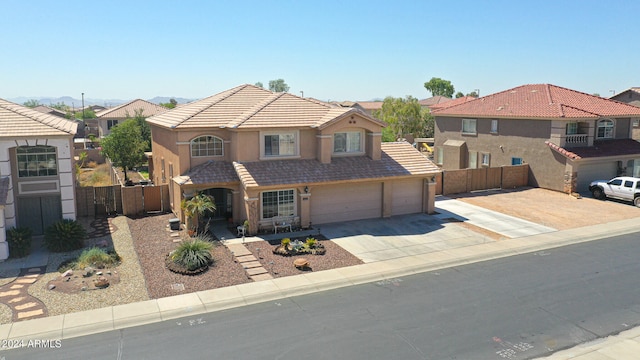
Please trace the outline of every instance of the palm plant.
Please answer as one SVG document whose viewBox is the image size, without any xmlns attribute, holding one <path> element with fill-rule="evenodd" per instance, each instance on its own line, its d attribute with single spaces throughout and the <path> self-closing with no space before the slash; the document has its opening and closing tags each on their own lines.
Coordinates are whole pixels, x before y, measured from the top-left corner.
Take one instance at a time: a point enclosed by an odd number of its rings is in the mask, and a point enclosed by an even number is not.
<svg viewBox="0 0 640 360">
<path fill-rule="evenodd" d="M 192 222 L 195 223 L 194 229 L 195 233 L 199 233 L 199 226 L 201 218 L 207 211 L 212 212 L 216 210 L 216 206 L 213 197 L 209 195 L 203 193 L 199 193 L 190 199 L 183 201 L 182 206 L 186 216 L 192 219 Z"/>
</svg>

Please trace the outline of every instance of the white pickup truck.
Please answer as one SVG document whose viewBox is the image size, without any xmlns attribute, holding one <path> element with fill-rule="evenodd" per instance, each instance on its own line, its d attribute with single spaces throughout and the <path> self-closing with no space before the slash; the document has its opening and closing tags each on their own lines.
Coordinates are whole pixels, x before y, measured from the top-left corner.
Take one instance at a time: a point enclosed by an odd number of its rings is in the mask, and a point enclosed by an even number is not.
<svg viewBox="0 0 640 360">
<path fill-rule="evenodd" d="M 617 177 L 610 180 L 598 180 L 590 183 L 589 189 L 592 193 L 594 198 L 601 199 L 605 199 L 608 197 L 623 200 L 632 201 L 636 206 L 640 207 L 640 178 L 630 177 Z"/>
</svg>

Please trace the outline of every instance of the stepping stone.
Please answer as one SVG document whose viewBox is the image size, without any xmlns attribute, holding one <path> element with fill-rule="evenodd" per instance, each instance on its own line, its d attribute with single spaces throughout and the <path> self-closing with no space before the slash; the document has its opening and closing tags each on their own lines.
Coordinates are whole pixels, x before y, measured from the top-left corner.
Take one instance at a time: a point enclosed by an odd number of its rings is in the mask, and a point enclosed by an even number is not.
<svg viewBox="0 0 640 360">
<path fill-rule="evenodd" d="M 21 294 L 19 290 L 9 290 L 11 291 L 0 292 L 0 297 L 9 296 L 13 296 Z"/>
<path fill-rule="evenodd" d="M 38 304 L 34 302 L 29 302 L 24 304 L 15 306 L 15 309 L 18 310 L 23 310 L 37 306 Z"/>
<path fill-rule="evenodd" d="M 18 298 L 14 298 L 7 301 L 7 303 L 17 303 L 22 301 L 27 297 L 16 297 Z"/>
<path fill-rule="evenodd" d="M 14 285 L 13 285 L 9 288 L 12 289 L 19 289 L 24 287 L 24 285 L 16 284 Z"/>
<path fill-rule="evenodd" d="M 183 241 L 180 239 L 173 239 L 173 243 L 179 243 Z"/>
<path fill-rule="evenodd" d="M 252 255 L 247 255 L 243 256 L 237 256 L 236 259 L 241 263 L 252 261 L 257 261 L 256 257 Z"/>
<path fill-rule="evenodd" d="M 42 309 L 37 310 L 25 312 L 19 312 L 17 315 L 18 319 L 19 319 L 36 316 L 41 315 L 45 314 L 44 313 Z"/>
<path fill-rule="evenodd" d="M 253 276 L 251 276 L 251 279 L 254 281 L 261 281 L 273 279 L 273 277 L 271 274 L 267 273 L 263 274 L 261 274 Z"/>
<path fill-rule="evenodd" d="M 256 268 L 246 269 L 246 271 L 249 276 L 253 276 L 261 274 L 267 273 L 267 270 L 262 267 L 258 267 Z"/>
<path fill-rule="evenodd" d="M 245 269 L 261 267 L 263 265 L 258 261 L 252 261 L 248 262 L 244 262 L 240 264 L 245 268 Z"/>
<path fill-rule="evenodd" d="M 30 278 L 37 277 L 41 274 L 28 274 L 30 275 L 26 275 L 23 277 Z"/>
<path fill-rule="evenodd" d="M 173 237 L 178 237 L 181 235 L 178 233 L 171 233 L 170 236 Z"/>
<path fill-rule="evenodd" d="M 37 279 L 35 278 L 21 278 L 23 279 L 18 279 L 14 282 L 21 284 L 31 284 L 37 281 Z"/>
<path fill-rule="evenodd" d="M 230 251 L 233 252 L 234 256 L 238 257 L 248 255 L 252 255 L 252 254 L 244 245 L 240 244 L 229 244 L 227 246 Z"/>
</svg>

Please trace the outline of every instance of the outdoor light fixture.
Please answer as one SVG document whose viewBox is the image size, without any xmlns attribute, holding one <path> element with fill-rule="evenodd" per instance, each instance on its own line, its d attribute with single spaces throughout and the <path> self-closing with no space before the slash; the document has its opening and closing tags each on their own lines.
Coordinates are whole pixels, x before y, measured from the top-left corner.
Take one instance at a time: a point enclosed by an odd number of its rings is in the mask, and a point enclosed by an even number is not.
<svg viewBox="0 0 640 360">
<path fill-rule="evenodd" d="M 308 186 L 305 186 L 304 191 L 306 193 L 310 192 L 309 191 L 309 190 Z"/>
</svg>

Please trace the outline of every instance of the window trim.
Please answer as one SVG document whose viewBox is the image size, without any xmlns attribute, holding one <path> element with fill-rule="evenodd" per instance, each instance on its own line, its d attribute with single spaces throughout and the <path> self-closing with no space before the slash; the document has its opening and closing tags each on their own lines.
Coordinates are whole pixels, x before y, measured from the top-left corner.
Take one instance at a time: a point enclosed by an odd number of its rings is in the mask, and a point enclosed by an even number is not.
<svg viewBox="0 0 640 360">
<path fill-rule="evenodd" d="M 490 166 L 490 157 L 491 159 L 490 153 L 481 153 L 481 166 L 487 167 Z M 486 162 L 485 160 L 486 157 Z"/>
<path fill-rule="evenodd" d="M 476 151 L 469 151 L 468 154 L 468 168 L 473 169 L 479 168 L 478 167 L 478 152 Z M 473 167 L 472 164 L 472 159 L 474 159 L 473 163 Z"/>
<path fill-rule="evenodd" d="M 299 130 L 292 130 L 288 131 L 260 131 L 260 160 L 286 159 L 292 159 L 300 157 L 300 151 Z M 294 141 L 294 155 L 266 155 L 265 150 L 265 136 L 282 135 L 287 135 L 289 134 L 293 135 Z"/>
<path fill-rule="evenodd" d="M 477 135 L 477 119 L 462 118 L 462 126 L 461 133 L 464 135 Z M 465 123 L 469 124 L 473 124 L 474 131 L 473 132 L 467 131 L 465 131 Z"/>
<path fill-rule="evenodd" d="M 60 172 L 59 167 L 59 161 L 57 147 L 48 145 L 36 145 L 32 146 L 17 146 L 15 153 L 16 159 L 17 177 L 22 179 L 31 178 L 38 178 L 59 176 Z M 45 162 L 49 163 L 52 158 L 54 161 L 54 167 L 48 167 L 43 168 L 47 171 L 47 175 L 39 175 L 40 170 L 37 164 L 43 161 L 36 158 L 39 156 L 45 156 Z M 51 149 L 54 151 L 28 152 L 20 153 L 20 149 L 37 148 Z M 30 161 L 34 163 L 36 167 L 35 171 L 35 175 L 29 175 L 29 167 Z M 22 175 L 22 171 L 20 167 L 20 163 L 26 163 L 26 175 Z M 35 161 L 28 158 L 33 156 L 36 157 Z M 21 157 L 26 157 L 25 161 L 20 160 Z M 49 173 L 49 169 L 53 169 L 53 173 Z"/>
<path fill-rule="evenodd" d="M 494 134 L 498 134 L 499 130 L 499 123 L 498 119 L 491 119 L 490 129 L 490 133 Z M 494 125 L 495 123 L 495 127 Z"/>
<path fill-rule="evenodd" d="M 332 154 L 336 156 L 344 156 L 357 155 L 361 155 L 365 153 L 364 148 L 364 130 L 342 130 L 340 131 L 336 131 L 332 136 Z M 357 151 L 350 151 L 346 150 L 342 152 L 335 152 L 335 136 L 338 134 L 346 134 L 346 147 L 348 148 L 350 143 L 349 138 L 349 134 L 359 134 L 360 139 L 359 144 L 360 149 Z"/>
<path fill-rule="evenodd" d="M 283 189 L 264 191 L 260 192 L 260 220 L 266 220 L 271 219 L 274 217 L 281 217 L 296 216 L 297 207 L 296 190 L 292 188 L 290 189 Z M 265 207 L 264 204 L 264 195 L 267 193 L 273 193 L 275 192 L 276 194 L 278 212 L 275 216 L 266 218 L 264 216 Z M 279 213 L 280 209 L 280 192 L 291 192 L 292 196 L 292 215 L 282 215 Z"/>
<path fill-rule="evenodd" d="M 189 143 L 190 147 L 190 155 L 192 158 L 215 157 L 219 157 L 224 156 L 224 140 L 218 136 L 212 135 L 202 135 L 193 138 Z M 212 140 L 214 154 L 212 155 L 207 154 L 203 155 L 194 155 L 193 150 L 194 152 L 194 142 L 198 139 L 202 138 L 207 138 L 207 141 L 210 137 Z M 220 154 L 215 154 L 216 149 L 215 144 L 216 140 L 220 142 Z M 203 149 L 198 149 L 200 153 Z M 208 145 L 208 142 L 204 143 Z M 205 150 L 209 150 L 206 147 Z"/>
<path fill-rule="evenodd" d="M 596 139 L 614 139 L 615 137 L 615 121 L 611 119 L 601 119 L 597 121 L 596 128 Z M 605 133 L 603 136 L 600 136 L 600 129 L 603 128 Z M 601 126 L 601 124 L 609 123 L 612 125 L 610 126 Z M 610 136 L 606 136 L 606 133 L 609 128 L 610 132 Z"/>
</svg>

